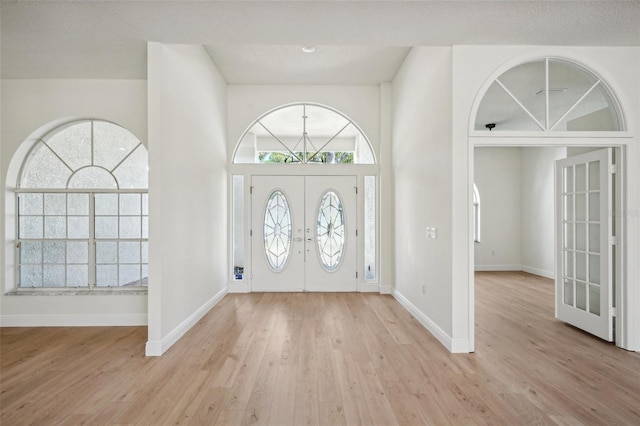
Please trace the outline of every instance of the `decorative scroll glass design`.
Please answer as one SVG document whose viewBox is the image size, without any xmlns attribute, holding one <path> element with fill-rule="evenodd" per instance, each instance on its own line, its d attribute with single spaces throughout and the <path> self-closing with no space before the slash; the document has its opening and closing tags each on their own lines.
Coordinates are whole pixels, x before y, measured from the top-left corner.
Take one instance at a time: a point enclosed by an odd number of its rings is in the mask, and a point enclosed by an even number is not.
<svg viewBox="0 0 640 426">
<path fill-rule="evenodd" d="M 529 131 L 533 132 L 566 131 L 624 131 L 624 124 L 614 97 L 603 80 L 587 69 L 570 61 L 553 58 L 544 58 L 519 65 L 505 72 L 494 81 L 485 94 L 479 106 L 474 127 L 475 131 Z"/>
<path fill-rule="evenodd" d="M 342 202 L 337 194 L 332 191 L 328 191 L 323 196 L 318 209 L 317 222 L 317 242 L 319 255 L 323 268 L 329 272 L 337 270 L 343 257 L 345 242 L 345 221 Z"/>
<path fill-rule="evenodd" d="M 17 186 L 18 224 L 17 261 L 19 288 L 85 288 L 108 287 L 146 287 L 148 272 L 148 240 L 147 151 L 137 138 L 128 131 L 112 123 L 95 120 L 83 120 L 54 129 L 34 146 L 24 162 Z"/>
<path fill-rule="evenodd" d="M 366 281 L 376 281 L 376 192 L 376 176 L 365 176 L 364 179 L 364 262 L 364 277 Z"/>
<path fill-rule="evenodd" d="M 292 229 L 291 214 L 287 198 L 282 191 L 276 190 L 271 195 L 268 200 L 265 211 L 264 226 L 264 242 L 265 252 L 268 263 L 273 270 L 277 272 L 284 270 L 290 253 L 292 234 Z"/>
<path fill-rule="evenodd" d="M 234 155 L 234 163 L 287 164 L 375 164 L 375 158 L 368 139 L 356 124 L 345 116 L 332 109 L 314 104 L 301 103 L 285 106 L 271 111 L 254 122 L 244 133 Z"/>
</svg>

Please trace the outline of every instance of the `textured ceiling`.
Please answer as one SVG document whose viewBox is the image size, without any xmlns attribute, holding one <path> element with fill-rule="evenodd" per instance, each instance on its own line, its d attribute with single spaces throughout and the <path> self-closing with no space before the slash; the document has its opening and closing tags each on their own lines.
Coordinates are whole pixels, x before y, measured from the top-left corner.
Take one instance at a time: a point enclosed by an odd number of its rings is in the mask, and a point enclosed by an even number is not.
<svg viewBox="0 0 640 426">
<path fill-rule="evenodd" d="M 225 76 L 234 83 L 276 84 L 361 84 L 389 80 L 410 46 L 423 45 L 486 44 L 589 45 L 640 45 L 640 1 L 325 1 L 86 1 L 2 1 L 0 24 L 2 71 L 3 78 L 146 78 L 146 41 L 204 44 Z M 301 58 L 299 47 L 309 44 L 319 46 L 318 52 L 311 58 Z"/>
</svg>

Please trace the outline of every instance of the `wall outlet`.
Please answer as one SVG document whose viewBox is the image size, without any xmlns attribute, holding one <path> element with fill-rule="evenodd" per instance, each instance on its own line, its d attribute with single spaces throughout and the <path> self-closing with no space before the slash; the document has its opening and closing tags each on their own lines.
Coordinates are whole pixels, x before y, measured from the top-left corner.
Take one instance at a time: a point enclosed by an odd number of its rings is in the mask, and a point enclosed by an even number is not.
<svg viewBox="0 0 640 426">
<path fill-rule="evenodd" d="M 426 227 L 427 231 L 426 234 L 427 238 L 434 239 L 438 238 L 437 237 L 437 228 L 433 227 Z"/>
</svg>

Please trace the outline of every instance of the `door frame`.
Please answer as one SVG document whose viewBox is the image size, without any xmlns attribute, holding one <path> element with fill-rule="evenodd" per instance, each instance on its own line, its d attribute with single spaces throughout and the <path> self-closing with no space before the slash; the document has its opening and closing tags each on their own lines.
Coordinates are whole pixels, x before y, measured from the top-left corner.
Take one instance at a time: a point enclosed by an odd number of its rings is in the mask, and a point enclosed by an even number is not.
<svg viewBox="0 0 640 426">
<path fill-rule="evenodd" d="M 626 263 L 626 216 L 620 212 L 626 212 L 626 171 L 627 143 L 632 139 L 625 135 L 618 137 L 596 137 L 590 136 L 568 138 L 564 137 L 522 137 L 485 135 L 481 136 L 468 136 L 468 166 L 467 185 L 468 189 L 467 214 L 469 226 L 468 230 L 469 288 L 469 352 L 475 352 L 475 252 L 472 232 L 473 210 L 473 202 L 471 196 L 473 191 L 474 175 L 475 147 L 519 147 L 614 148 L 615 163 L 618 167 L 614 192 L 615 196 L 615 206 L 617 219 L 615 225 L 615 234 L 619 237 L 616 252 L 614 270 L 616 275 L 613 285 L 614 300 L 617 311 L 614 320 L 614 342 L 616 346 L 624 348 L 626 344 L 627 311 L 625 302 L 627 298 Z M 557 232 L 554 218 L 554 259 L 557 259 Z M 556 276 L 558 266 L 556 261 L 553 268 Z M 554 206 L 554 216 L 558 207 Z"/>
<path fill-rule="evenodd" d="M 244 176 L 243 235 L 244 257 L 245 271 L 250 269 L 246 266 L 251 264 L 251 195 L 251 176 L 355 176 L 358 188 L 356 199 L 358 215 L 356 225 L 359 232 L 356 241 L 356 260 L 358 275 L 356 286 L 356 292 L 364 292 L 389 293 L 382 284 L 381 276 L 383 268 L 390 268 L 392 265 L 381 265 L 380 260 L 381 244 L 381 210 L 380 195 L 381 191 L 380 166 L 376 164 L 370 165 L 354 165 L 338 164 L 334 165 L 318 164 L 233 164 L 229 165 L 228 193 L 228 204 L 229 230 L 234 230 L 233 176 Z M 375 233 L 376 264 L 377 268 L 375 280 L 367 281 L 364 278 L 364 231 L 364 204 L 364 176 L 375 176 L 376 180 Z M 229 250 L 228 271 L 228 293 L 251 293 L 251 281 L 245 274 L 242 280 L 235 280 L 233 273 L 233 253 L 234 249 L 233 232 L 229 232 L 227 236 Z"/>
</svg>

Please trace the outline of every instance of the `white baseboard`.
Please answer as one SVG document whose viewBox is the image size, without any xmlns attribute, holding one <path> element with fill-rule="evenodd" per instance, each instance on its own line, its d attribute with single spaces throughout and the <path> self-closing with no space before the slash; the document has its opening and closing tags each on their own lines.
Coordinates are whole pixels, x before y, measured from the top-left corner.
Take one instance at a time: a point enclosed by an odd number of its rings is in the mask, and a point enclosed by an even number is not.
<svg viewBox="0 0 640 426">
<path fill-rule="evenodd" d="M 228 293 L 250 293 L 251 291 L 250 285 L 248 282 L 240 281 L 233 281 L 232 283 L 228 285 Z"/>
<path fill-rule="evenodd" d="M 525 272 L 536 275 L 551 279 L 555 279 L 555 275 L 553 271 L 548 271 L 537 268 L 522 265 L 522 271 Z"/>
<path fill-rule="evenodd" d="M 174 344 L 210 310 L 222 300 L 228 292 L 228 287 L 225 287 L 221 290 L 175 328 L 160 341 L 147 341 L 145 351 L 146 356 L 160 356 L 170 348 Z"/>
<path fill-rule="evenodd" d="M 94 326 L 146 326 L 148 323 L 147 314 L 98 314 L 94 315 L 0 315 L 0 327 L 71 327 Z"/>
<path fill-rule="evenodd" d="M 475 271 L 521 271 L 522 269 L 522 265 L 475 265 Z"/>
<path fill-rule="evenodd" d="M 376 292 L 376 293 L 380 291 L 380 287 L 378 284 L 374 283 L 362 283 L 357 286 L 357 291 L 360 292 Z"/>
<path fill-rule="evenodd" d="M 467 340 L 457 339 L 453 339 L 435 323 L 422 312 L 397 290 L 393 289 L 392 296 L 408 311 L 432 334 L 438 339 L 443 346 L 453 353 L 469 353 L 469 343 Z"/>
</svg>

